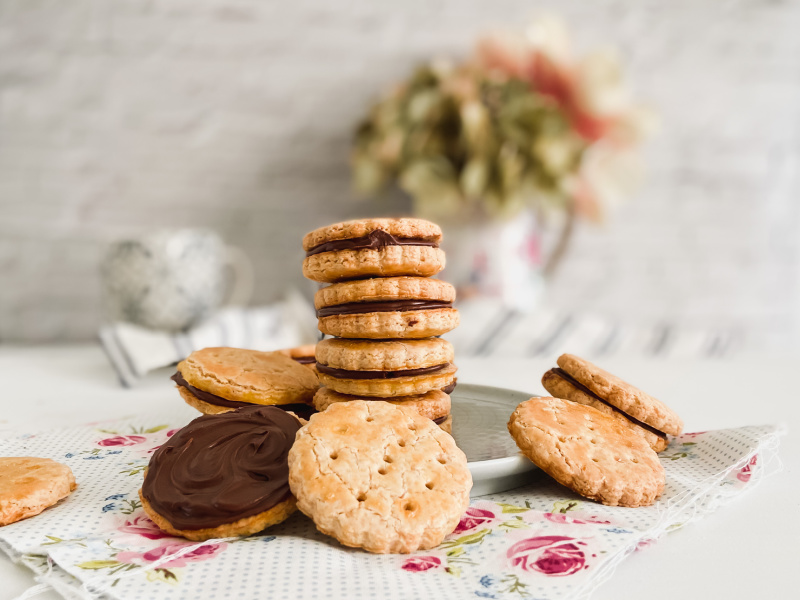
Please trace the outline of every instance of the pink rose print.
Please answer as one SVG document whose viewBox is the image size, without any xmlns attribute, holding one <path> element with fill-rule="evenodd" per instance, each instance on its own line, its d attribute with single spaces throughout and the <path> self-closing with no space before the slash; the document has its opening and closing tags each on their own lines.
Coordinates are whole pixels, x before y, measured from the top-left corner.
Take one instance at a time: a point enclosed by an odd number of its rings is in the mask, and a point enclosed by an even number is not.
<svg viewBox="0 0 800 600">
<path fill-rule="evenodd" d="M 751 468 L 757 464 L 757 456 L 759 455 L 754 455 L 751 459 L 737 474 L 737 478 L 744 483 L 748 483 L 752 475 Z"/>
<path fill-rule="evenodd" d="M 166 556 L 175 553 L 192 544 L 180 543 L 159 546 L 143 553 L 130 551 L 120 552 L 116 555 L 116 560 L 123 563 L 138 563 L 142 562 L 151 563 L 159 560 Z M 227 543 L 220 543 L 218 544 L 206 544 L 194 549 L 193 550 L 174 559 L 169 560 L 159 565 L 160 568 L 166 568 L 185 567 L 187 563 L 203 561 L 213 557 L 225 549 Z"/>
<path fill-rule="evenodd" d="M 525 571 L 537 571 L 548 576 L 567 576 L 578 572 L 585 567 L 585 554 L 578 546 L 586 543 L 577 541 L 573 538 L 561 536 L 540 536 L 523 540 L 510 547 L 507 554 L 512 566 L 519 567 Z"/>
<path fill-rule="evenodd" d="M 118 530 L 123 533 L 139 535 L 152 540 L 172 537 L 158 528 L 150 519 L 145 516 L 140 516 L 130 520 L 126 520 L 125 524 L 119 527 Z"/>
<path fill-rule="evenodd" d="M 169 430 L 166 434 L 167 438 L 169 438 L 173 436 L 176 432 L 180 430 L 180 428 L 176 428 Z"/>
<path fill-rule="evenodd" d="M 113 437 L 104 439 L 97 442 L 99 446 L 107 447 L 112 446 L 131 446 L 139 444 L 147 440 L 145 437 L 137 435 L 130 435 L 126 436 L 118 435 Z"/>
<path fill-rule="evenodd" d="M 407 571 L 414 572 L 421 572 L 440 567 L 441 565 L 441 560 L 434 556 L 421 556 L 419 557 L 411 557 L 405 561 L 401 568 Z"/>
<path fill-rule="evenodd" d="M 545 513 L 545 519 L 552 522 L 562 524 L 611 524 L 610 521 L 603 520 L 598 517 L 592 516 L 586 517 L 586 521 L 571 517 L 567 514 L 563 513 Z"/>
<path fill-rule="evenodd" d="M 469 507 L 465 512 L 464 516 L 460 520 L 453 533 L 457 534 L 474 529 L 495 519 L 495 514 L 488 510 Z"/>
</svg>

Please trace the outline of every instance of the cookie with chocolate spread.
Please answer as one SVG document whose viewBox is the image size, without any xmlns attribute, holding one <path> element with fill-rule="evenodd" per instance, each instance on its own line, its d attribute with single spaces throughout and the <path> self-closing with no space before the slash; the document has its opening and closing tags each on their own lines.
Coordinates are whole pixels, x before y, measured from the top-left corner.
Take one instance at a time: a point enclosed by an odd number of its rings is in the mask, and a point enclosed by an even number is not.
<svg viewBox="0 0 800 600">
<path fill-rule="evenodd" d="M 459 323 L 459 312 L 452 306 L 455 299 L 455 288 L 447 282 L 421 277 L 386 277 L 342 282 L 320 289 L 315 296 L 315 301 L 319 330 L 326 334 L 339 337 L 380 339 L 423 338 L 441 335 L 457 327 Z"/>
<path fill-rule="evenodd" d="M 46 458 L 30 457 L 1 457 L 0 462 L 0 527 L 37 515 L 67 497 L 76 487 L 75 479 L 71 470 L 68 466 Z"/>
<path fill-rule="evenodd" d="M 452 437 L 412 409 L 383 402 L 357 400 L 332 404 L 326 411 L 317 414 L 300 430 L 289 454 L 289 484 L 297 499 L 298 508 L 313 520 L 318 530 L 337 539 L 345 546 L 359 547 L 375 553 L 408 553 L 437 546 L 455 528 L 468 504 L 472 480 L 465 455 L 455 444 Z"/>
<path fill-rule="evenodd" d="M 220 537 L 249 535 L 281 522 L 296 510 L 296 502 L 288 483 L 288 453 L 301 426 L 300 420 L 275 406 L 251 406 L 222 414 L 200 416 L 181 429 L 155 451 L 146 470 L 143 485 L 139 492 L 144 510 L 158 527 L 168 533 L 197 541 Z"/>
<path fill-rule="evenodd" d="M 445 388 L 454 382 L 457 369 L 453 363 L 453 349 L 450 343 L 440 338 L 433 338 L 417 340 L 355 340 L 332 338 L 318 342 L 316 354 L 317 369 L 321 383 L 335 391 L 344 394 L 383 398 L 423 394 L 429 391 Z"/>
<path fill-rule="evenodd" d="M 680 417 L 662 402 L 616 376 L 579 357 L 569 354 L 564 354 L 557 359 L 558 368 L 553 370 L 546 376 L 552 383 L 554 375 L 580 393 L 570 392 L 562 397 L 587 404 L 586 395 L 597 402 L 601 402 L 623 414 L 629 421 L 657 437 L 661 438 L 660 442 L 653 440 L 651 435 L 646 437 L 653 447 L 664 449 L 667 435 L 679 435 L 683 429 L 683 423 Z M 559 384 L 559 388 L 564 394 L 563 386 Z"/>
<path fill-rule="evenodd" d="M 206 414 L 217 414 L 245 406 L 260 405 L 277 405 L 286 410 L 292 410 L 303 416 L 302 411 L 308 412 L 314 394 L 319 387 L 319 382 L 313 371 L 281 353 L 222 347 L 202 349 L 194 352 L 178 364 L 177 371 L 173 378 L 183 399 L 190 405 Z"/>
<path fill-rule="evenodd" d="M 307 254 L 303 264 L 303 273 L 306 278 L 325 283 L 331 283 L 344 280 L 405 275 L 427 277 L 434 275 L 445 267 L 445 253 L 438 247 L 442 237 L 442 232 L 438 225 L 421 219 L 405 218 L 394 219 L 380 218 L 349 221 L 326 226 L 306 234 L 303 240 L 303 247 Z"/>
<path fill-rule="evenodd" d="M 379 401 L 385 401 L 393 404 L 412 408 L 422 415 L 434 421 L 437 425 L 441 425 L 450 416 L 451 404 L 450 396 L 441 390 L 432 390 L 423 394 L 390 398 L 374 398 L 361 396 L 342 394 L 326 387 L 321 387 L 314 396 L 314 406 L 320 412 L 325 410 L 333 404 L 358 400 Z"/>
<path fill-rule="evenodd" d="M 316 344 L 305 345 L 277 350 L 277 352 L 292 358 L 296 362 L 315 370 L 315 354 Z"/>
<path fill-rule="evenodd" d="M 561 484 L 586 497 L 611 506 L 637 507 L 651 505 L 665 488 L 665 473 L 657 455 L 642 437 L 631 432 L 630 428 L 616 419 L 589 406 L 557 398 L 540 398 L 536 397 L 521 403 L 515 410 L 508 423 L 508 429 L 520 449 L 531 461 Z"/>
</svg>

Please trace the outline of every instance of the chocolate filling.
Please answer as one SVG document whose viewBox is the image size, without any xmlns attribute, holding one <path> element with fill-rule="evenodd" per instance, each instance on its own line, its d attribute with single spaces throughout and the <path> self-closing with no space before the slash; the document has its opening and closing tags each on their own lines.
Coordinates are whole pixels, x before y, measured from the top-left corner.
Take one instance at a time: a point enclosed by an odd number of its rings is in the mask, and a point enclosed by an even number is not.
<svg viewBox="0 0 800 600">
<path fill-rule="evenodd" d="M 208 392 L 199 389 L 190 385 L 178 370 L 171 378 L 174 382 L 188 390 L 197 398 L 202 401 L 213 405 L 231 408 L 237 408 L 255 406 L 263 406 L 259 404 L 247 402 L 229 400 Z M 306 419 L 316 411 L 313 406 L 308 405 L 304 403 L 294 403 L 292 404 L 273 405 L 276 407 L 288 411 L 292 411 L 302 418 Z"/>
<path fill-rule="evenodd" d="M 449 395 L 450 394 L 455 390 L 457 383 L 457 377 L 454 381 L 442 389 L 443 392 Z"/>
<path fill-rule="evenodd" d="M 330 367 L 317 362 L 317 371 L 327 374 L 340 379 L 390 379 L 404 377 L 423 375 L 438 372 L 448 367 L 450 363 L 415 369 L 396 371 L 354 371 Z"/>
<path fill-rule="evenodd" d="M 438 242 L 421 238 L 398 237 L 381 230 L 375 230 L 364 236 L 326 242 L 318 245 L 307 251 L 306 257 L 325 252 L 344 250 L 349 249 L 353 250 L 372 249 L 379 249 L 388 246 L 401 245 L 425 246 L 438 248 Z"/>
<path fill-rule="evenodd" d="M 441 417 L 433 420 L 434 423 L 438 425 L 440 425 L 445 421 L 446 421 L 449 416 L 450 415 L 446 415 L 446 416 Z"/>
<path fill-rule="evenodd" d="M 300 356 L 298 357 L 291 357 L 292 359 L 300 364 L 312 364 L 316 362 L 315 356 Z"/>
<path fill-rule="evenodd" d="M 164 517 L 173 527 L 183 530 L 194 530 L 216 527 L 267 511 L 291 496 L 288 480 L 288 453 L 301 426 L 299 421 L 281 410 L 266 406 L 251 406 L 223 414 L 200 416 L 181 429 L 162 445 L 151 457 L 142 487 L 142 495 L 157 513 Z"/>
<path fill-rule="evenodd" d="M 316 312 L 316 316 L 319 318 L 336 315 L 360 314 L 378 312 L 400 312 L 452 308 L 452 302 L 411 299 L 404 299 L 402 300 L 376 301 L 370 302 L 353 302 L 320 308 Z"/>
<path fill-rule="evenodd" d="M 649 431 L 662 438 L 667 438 L 666 434 L 656 429 L 651 426 L 636 419 L 611 404 L 586 387 L 560 368 L 555 368 L 550 371 L 581 391 L 609 407 L 616 412 L 621 414 L 637 425 Z"/>
</svg>

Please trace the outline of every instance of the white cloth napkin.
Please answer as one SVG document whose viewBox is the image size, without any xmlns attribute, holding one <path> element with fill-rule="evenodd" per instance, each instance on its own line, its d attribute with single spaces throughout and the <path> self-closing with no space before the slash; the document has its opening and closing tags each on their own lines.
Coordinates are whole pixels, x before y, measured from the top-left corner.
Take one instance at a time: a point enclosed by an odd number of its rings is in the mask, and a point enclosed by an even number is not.
<svg viewBox="0 0 800 600">
<path fill-rule="evenodd" d="M 0 456 L 33 455 L 52 458 L 70 465 L 80 486 L 68 499 L 37 516 L 0 529 L 0 549 L 34 571 L 41 587 L 31 588 L 31 595 L 49 585 L 66 598 L 133 600 L 258 598 L 316 600 L 320 598 L 385 599 L 433 598 L 444 600 L 470 598 L 539 599 L 584 597 L 614 573 L 616 565 L 634 550 L 646 548 L 666 533 L 701 518 L 751 487 L 763 474 L 776 471 L 779 431 L 772 427 L 748 427 L 681 435 L 660 456 L 668 477 L 664 493 L 655 506 L 633 509 L 608 507 L 583 499 L 539 472 L 528 486 L 473 500 L 455 531 L 438 548 L 409 555 L 376 555 L 345 547 L 316 531 L 311 521 L 300 513 L 259 535 L 241 539 L 220 539 L 196 543 L 163 534 L 144 514 L 137 495 L 150 454 L 180 427 L 197 415 L 189 407 L 177 406 L 162 414 L 0 440 Z"/>
<path fill-rule="evenodd" d="M 254 308 L 227 307 L 221 310 L 213 317 L 187 332 L 173 333 L 152 330 L 124 322 L 116 323 L 102 327 L 99 334 L 102 345 L 122 385 L 129 388 L 151 370 L 176 364 L 194 351 L 205 347 L 226 346 L 267 351 L 315 342 L 318 336 L 313 308 L 298 291 L 290 291 L 283 301 L 269 306 Z"/>
</svg>

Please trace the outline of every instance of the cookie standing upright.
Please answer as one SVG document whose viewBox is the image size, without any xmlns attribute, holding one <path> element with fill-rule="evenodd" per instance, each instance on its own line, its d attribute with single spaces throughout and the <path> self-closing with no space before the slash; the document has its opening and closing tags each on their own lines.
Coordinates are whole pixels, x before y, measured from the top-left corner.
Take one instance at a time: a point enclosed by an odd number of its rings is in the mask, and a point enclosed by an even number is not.
<svg viewBox="0 0 800 600">
<path fill-rule="evenodd" d="M 214 414 L 231 411 L 237 408 L 256 405 L 275 405 L 287 410 L 306 412 L 320 383 L 313 371 L 287 356 L 277 352 L 262 352 L 244 349 L 220 347 L 203 349 L 194 352 L 178 364 L 176 373 L 172 378 L 177 384 L 179 393 L 187 403 L 205 414 Z"/>
<path fill-rule="evenodd" d="M 378 553 L 406 553 L 435 547 L 455 528 L 468 504 L 472 480 L 464 453 L 458 449 L 451 437 L 412 409 L 383 402 L 357 400 L 332 404 L 325 412 L 317 413 L 298 433 L 295 443 L 289 453 L 289 483 L 301 511 L 310 517 L 321 532 L 334 537 L 346 546 L 359 547 Z"/>
<path fill-rule="evenodd" d="M 445 253 L 438 247 L 443 235 L 438 225 L 425 220 L 408 218 L 384 219 L 365 219 L 343 222 L 320 228 L 307 234 L 302 241 L 306 255 L 303 264 L 303 276 L 318 282 L 331 283 L 347 279 L 404 275 L 428 277 L 439 273 L 445 266 Z"/>
<path fill-rule="evenodd" d="M 557 360 L 558 367 L 547 371 L 542 379 L 543 387 L 555 396 L 593 407 L 621 421 L 644 439 L 657 452 L 663 451 L 668 445 L 667 435 L 679 435 L 683 428 L 683 423 L 679 416 L 662 402 L 616 376 L 582 358 L 569 354 L 563 354 Z"/>
</svg>

